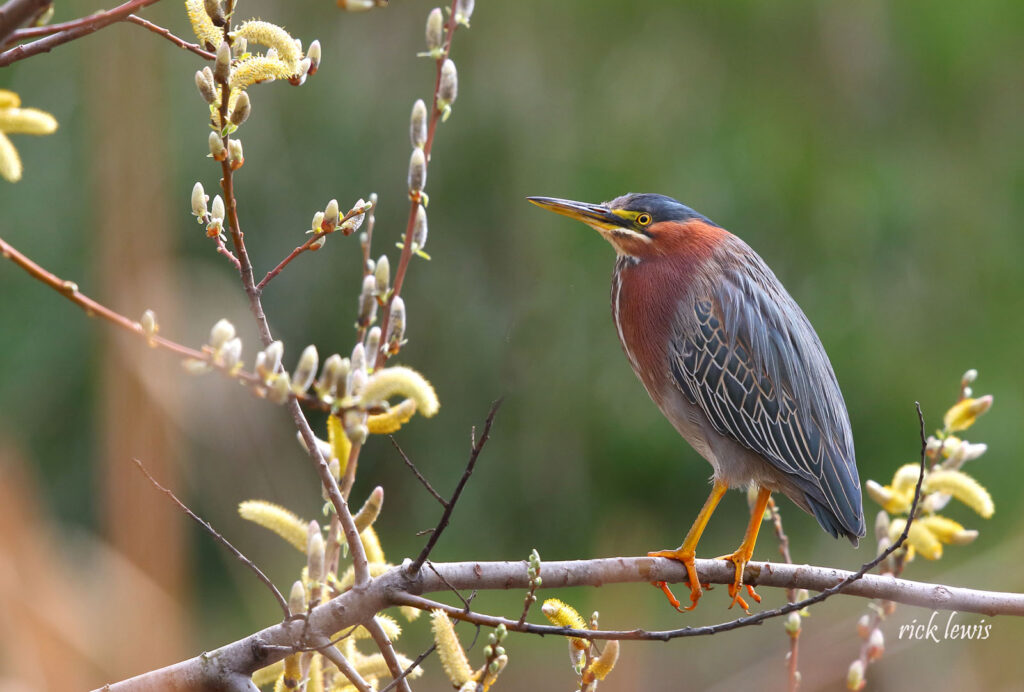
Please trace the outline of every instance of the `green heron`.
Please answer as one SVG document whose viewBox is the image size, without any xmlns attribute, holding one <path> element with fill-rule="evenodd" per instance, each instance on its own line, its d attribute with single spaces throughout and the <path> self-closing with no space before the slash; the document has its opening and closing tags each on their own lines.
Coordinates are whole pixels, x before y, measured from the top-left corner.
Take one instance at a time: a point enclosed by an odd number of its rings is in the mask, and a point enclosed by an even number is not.
<svg viewBox="0 0 1024 692">
<path fill-rule="evenodd" d="M 633 369 L 658 407 L 683 437 L 714 468 L 711 493 L 679 548 L 648 553 L 681 561 L 687 569 L 692 610 L 702 593 L 694 565 L 696 545 L 713 511 L 728 488 L 748 486 L 758 491 L 743 541 L 734 553 L 721 557 L 734 563 L 735 579 L 729 590 L 733 605 L 740 601 L 744 567 L 750 558 L 771 492 L 781 492 L 812 516 L 834 537 L 846 536 L 855 546 L 865 532 L 861 493 L 848 414 L 831 364 L 810 322 L 764 261 L 742 240 L 680 202 L 659 194 L 628 194 L 601 205 L 544 197 L 529 197 L 531 203 L 582 222 L 597 230 L 617 251 L 611 287 L 612 314 L 621 345 Z M 679 605 L 664 584 L 659 583 L 675 606 Z"/>
</svg>

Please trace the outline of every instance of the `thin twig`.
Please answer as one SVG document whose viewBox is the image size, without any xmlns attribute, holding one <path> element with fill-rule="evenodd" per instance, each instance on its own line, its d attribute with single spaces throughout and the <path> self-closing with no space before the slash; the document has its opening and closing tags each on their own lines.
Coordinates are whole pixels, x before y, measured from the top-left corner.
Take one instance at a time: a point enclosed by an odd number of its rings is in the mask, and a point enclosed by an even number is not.
<svg viewBox="0 0 1024 692">
<path fill-rule="evenodd" d="M 51 0 L 9 0 L 0 7 L 0 46 L 6 44 L 11 37 L 21 26 L 37 16 L 51 4 Z"/>
<path fill-rule="evenodd" d="M 54 47 L 92 33 L 115 22 L 124 20 L 126 16 L 160 0 L 132 0 L 110 10 L 101 12 L 59 25 L 55 25 L 47 28 L 61 27 L 58 32 L 30 43 L 19 45 L 0 53 L 0 68 L 32 56 L 52 50 Z M 17 37 L 20 32 L 15 32 L 11 38 Z"/>
<path fill-rule="evenodd" d="M 393 678 L 397 682 L 398 688 L 401 692 L 411 692 L 409 685 L 392 643 L 376 618 L 372 618 L 363 624 L 375 641 Z"/>
<path fill-rule="evenodd" d="M 388 436 L 394 447 L 398 452 L 407 466 L 426 489 L 444 508 L 448 508 L 448 503 L 432 486 L 429 482 L 419 471 L 399 445 L 393 435 Z"/>
<path fill-rule="evenodd" d="M 392 680 L 389 684 L 382 688 L 379 692 L 387 692 L 396 686 L 409 675 L 432 653 L 436 650 L 436 644 L 432 644 L 423 652 L 404 670 L 399 678 Z"/>
<path fill-rule="evenodd" d="M 197 523 L 215 539 L 231 552 L 233 556 L 249 568 L 257 577 L 271 592 L 281 608 L 285 619 L 291 617 L 287 601 L 273 583 L 257 565 L 240 551 L 208 522 L 197 515 L 178 498 L 170 489 L 163 486 L 152 476 L 139 459 L 133 458 L 134 462 L 140 470 L 155 487 L 166 495 L 187 515 Z"/>
<path fill-rule="evenodd" d="M 466 468 L 445 508 L 438 523 L 420 554 L 409 566 L 409 573 L 414 574 L 419 571 L 424 562 L 428 557 L 450 520 L 452 513 L 461 494 L 472 473 L 481 452 L 488 439 L 493 422 L 503 400 L 499 399 L 493 403 L 486 420 L 482 434 L 479 440 L 474 442 Z"/>
<path fill-rule="evenodd" d="M 174 34 L 167 29 L 135 15 L 131 14 L 126 19 L 126 21 L 136 24 L 147 29 L 152 32 L 164 37 L 174 44 L 199 56 L 207 60 L 212 61 L 216 59 L 216 54 L 205 50 L 197 44 L 188 42 Z"/>
<path fill-rule="evenodd" d="M 465 610 L 470 611 L 470 602 L 472 597 L 468 599 L 462 596 L 461 592 L 457 589 L 434 567 L 433 563 L 428 560 L 425 564 L 429 567 L 434 574 L 446 585 L 463 603 Z"/>
</svg>

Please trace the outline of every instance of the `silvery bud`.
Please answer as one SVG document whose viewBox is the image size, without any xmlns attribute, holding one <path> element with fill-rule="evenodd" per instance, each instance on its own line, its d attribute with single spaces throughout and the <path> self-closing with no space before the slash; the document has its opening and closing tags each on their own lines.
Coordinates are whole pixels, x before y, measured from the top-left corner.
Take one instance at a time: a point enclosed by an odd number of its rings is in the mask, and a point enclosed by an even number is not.
<svg viewBox="0 0 1024 692">
<path fill-rule="evenodd" d="M 469 21 L 475 8 L 475 0 L 457 0 L 455 15 L 455 21 L 460 24 L 468 28 L 469 26 Z"/>
<path fill-rule="evenodd" d="M 308 390 L 312 383 L 319 364 L 318 355 L 315 345 L 310 345 L 305 348 L 300 357 L 300 359 L 292 378 L 292 389 L 297 394 L 303 394 Z"/>
<path fill-rule="evenodd" d="M 229 45 L 226 41 L 222 41 L 216 52 L 216 58 L 213 73 L 215 81 L 220 84 L 227 84 L 230 77 L 230 68 L 231 54 Z"/>
<path fill-rule="evenodd" d="M 428 52 L 433 56 L 438 57 L 441 49 L 443 38 L 443 30 L 444 22 L 442 12 L 440 8 L 435 8 L 429 13 L 426 25 L 425 35 Z"/>
<path fill-rule="evenodd" d="M 410 193 L 415 194 L 421 193 L 425 186 L 427 171 L 426 161 L 423 149 L 419 148 L 415 148 L 412 153 L 410 160 L 408 176 L 408 185 Z"/>
<path fill-rule="evenodd" d="M 159 328 L 154 310 L 146 309 L 143 314 L 140 323 L 144 333 L 147 337 L 151 338 L 157 334 Z"/>
<path fill-rule="evenodd" d="M 215 323 L 211 331 L 208 344 L 215 350 L 220 350 L 222 346 L 236 335 L 236 331 L 232 323 L 226 319 L 221 319 Z"/>
<path fill-rule="evenodd" d="M 244 37 L 235 37 L 233 44 L 234 52 L 236 56 L 241 56 L 248 52 L 247 49 L 247 39 Z"/>
<path fill-rule="evenodd" d="M 367 275 L 364 280 L 359 300 L 358 326 L 363 327 L 367 327 L 375 320 L 377 308 L 376 291 L 376 278 L 372 275 Z"/>
<path fill-rule="evenodd" d="M 309 233 L 319 233 L 323 231 L 322 225 L 325 217 L 324 212 L 319 211 L 315 213 L 311 223 L 311 227 Z"/>
<path fill-rule="evenodd" d="M 321 582 L 325 576 L 325 546 L 322 534 L 319 531 L 311 536 L 308 544 L 307 557 L 308 576 L 311 581 L 315 583 Z"/>
<path fill-rule="evenodd" d="M 242 343 L 238 336 L 227 341 L 220 350 L 221 363 L 223 367 L 230 371 L 240 362 L 242 350 Z"/>
<path fill-rule="evenodd" d="M 360 12 L 372 9 L 375 5 L 374 0 L 337 0 L 337 6 L 344 11 L 353 12 Z"/>
<path fill-rule="evenodd" d="M 961 381 L 964 385 L 972 383 L 976 380 L 978 375 L 978 371 L 972 368 L 965 372 L 962 377 Z"/>
<path fill-rule="evenodd" d="M 317 381 L 315 387 L 318 393 L 322 396 L 329 395 L 333 396 L 336 390 L 342 361 L 340 355 L 335 353 L 329 356 L 324 362 L 320 377 Z"/>
<path fill-rule="evenodd" d="M 368 380 L 368 375 L 365 369 L 351 371 L 347 379 L 347 395 L 351 397 L 357 397 L 363 390 Z"/>
<path fill-rule="evenodd" d="M 438 104 L 442 109 L 446 106 L 453 104 L 457 97 L 458 87 L 457 70 L 454 62 L 450 59 L 446 59 L 442 66 L 438 95 Z"/>
<path fill-rule="evenodd" d="M 195 82 L 198 90 L 203 99 L 209 104 L 213 104 L 216 100 L 215 86 L 212 80 L 212 72 L 209 72 L 209 78 L 207 78 L 207 70 L 197 71 L 195 75 Z"/>
<path fill-rule="evenodd" d="M 225 12 L 220 0 L 204 0 L 204 4 L 205 10 L 214 25 L 219 27 L 223 27 L 226 21 Z"/>
<path fill-rule="evenodd" d="M 326 441 L 314 436 L 315 443 L 320 455 L 325 458 L 329 458 L 333 452 L 331 445 Z M 296 438 L 302 449 L 308 454 L 310 451 L 301 432 L 297 430 Z M 319 531 L 319 527 L 314 520 L 310 525 L 310 531 Z"/>
<path fill-rule="evenodd" d="M 306 591 L 303 585 L 302 581 L 298 580 L 293 583 L 288 601 L 288 605 L 289 613 L 294 616 L 300 615 L 306 612 L 307 608 Z"/>
<path fill-rule="evenodd" d="M 350 372 L 363 371 L 365 372 L 367 368 L 367 361 L 365 348 L 362 343 L 357 343 L 354 347 L 351 355 L 350 364 Z"/>
<path fill-rule="evenodd" d="M 425 144 L 427 137 L 427 109 L 423 99 L 418 99 L 414 104 L 410 121 L 410 135 L 413 148 L 422 148 Z"/>
<path fill-rule="evenodd" d="M 307 52 L 307 57 L 310 61 L 310 65 L 307 74 L 311 76 L 316 73 L 320 65 L 322 49 L 319 40 L 314 40 L 310 45 Z"/>
<path fill-rule="evenodd" d="M 273 403 L 281 405 L 286 402 L 291 391 L 291 385 L 290 378 L 287 372 L 283 372 L 276 376 L 271 384 L 266 397 Z"/>
<path fill-rule="evenodd" d="M 191 196 L 192 213 L 201 220 L 207 213 L 207 203 L 209 198 L 205 193 L 203 186 L 200 182 L 196 182 L 193 188 Z"/>
<path fill-rule="evenodd" d="M 256 371 L 265 381 L 280 368 L 283 355 L 283 343 L 280 341 L 274 341 L 257 355 L 255 367 Z"/>
<path fill-rule="evenodd" d="M 375 325 L 367 333 L 365 345 L 366 351 L 370 358 L 375 360 L 380 347 L 381 329 Z"/>
<path fill-rule="evenodd" d="M 871 633 L 868 640 L 867 655 L 868 660 L 872 662 L 880 658 L 884 652 L 884 636 L 881 630 L 876 627 Z"/>
<path fill-rule="evenodd" d="M 390 314 L 386 339 L 388 352 L 392 354 L 397 353 L 404 341 L 404 336 L 406 328 L 406 313 L 403 299 L 399 296 L 395 296 L 391 303 Z"/>
<path fill-rule="evenodd" d="M 346 411 L 343 417 L 343 424 L 346 435 L 353 444 L 362 444 L 368 436 L 369 432 L 366 424 L 367 416 L 365 412 L 350 409 Z"/>
<path fill-rule="evenodd" d="M 242 166 L 244 162 L 244 156 L 241 142 L 237 139 L 230 139 L 228 149 L 229 155 L 229 159 L 231 163 L 231 169 L 236 170 Z"/>
<path fill-rule="evenodd" d="M 339 205 L 336 199 L 331 199 L 327 205 L 324 212 L 324 220 L 322 226 L 325 231 L 332 231 L 337 227 L 340 212 Z"/>
<path fill-rule="evenodd" d="M 224 219 L 225 215 L 225 207 L 224 202 L 220 195 L 215 195 L 211 208 L 210 214 L 213 219 Z"/>
<path fill-rule="evenodd" d="M 388 257 L 383 254 L 377 262 L 374 270 L 375 284 L 375 290 L 377 295 L 382 297 L 387 295 L 390 283 L 390 267 Z"/>
<path fill-rule="evenodd" d="M 211 132 L 209 136 L 209 148 L 211 156 L 214 160 L 219 161 L 225 160 L 227 156 L 227 152 L 224 146 L 222 138 L 215 132 Z"/>
<path fill-rule="evenodd" d="M 251 103 L 247 92 L 243 91 L 239 95 L 236 100 L 234 107 L 230 115 L 230 120 L 234 125 L 239 126 L 245 122 L 251 113 Z"/>
<path fill-rule="evenodd" d="M 356 231 L 362 226 L 367 211 L 372 209 L 372 204 L 366 202 L 364 199 L 360 198 L 351 209 L 348 217 L 341 225 L 342 233 L 347 236 Z"/>
<path fill-rule="evenodd" d="M 425 246 L 427 239 L 428 231 L 427 214 L 425 208 L 421 205 L 419 205 L 416 212 L 412 240 L 412 247 L 413 251 L 421 251 Z"/>
</svg>

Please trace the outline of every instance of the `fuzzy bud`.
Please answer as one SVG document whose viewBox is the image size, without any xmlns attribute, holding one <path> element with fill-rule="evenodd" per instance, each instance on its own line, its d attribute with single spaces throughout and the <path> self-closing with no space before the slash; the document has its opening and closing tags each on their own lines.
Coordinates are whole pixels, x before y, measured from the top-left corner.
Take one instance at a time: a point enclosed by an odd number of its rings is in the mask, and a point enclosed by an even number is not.
<svg viewBox="0 0 1024 692">
<path fill-rule="evenodd" d="M 288 399 L 291 388 L 290 377 L 286 371 L 277 375 L 271 384 L 266 397 L 273 403 L 283 405 Z"/>
<path fill-rule="evenodd" d="M 863 689 L 865 685 L 865 668 L 863 662 L 859 659 L 852 662 L 848 670 L 846 680 L 846 686 L 848 690 L 855 691 Z"/>
<path fill-rule="evenodd" d="M 215 132 L 211 132 L 209 136 L 209 148 L 211 157 L 217 161 L 221 161 L 225 160 L 227 156 L 227 152 L 224 146 L 222 138 Z"/>
<path fill-rule="evenodd" d="M 359 300 L 358 326 L 363 327 L 367 327 L 375 320 L 377 308 L 376 291 L 376 278 L 372 275 L 367 275 L 364 280 Z"/>
<path fill-rule="evenodd" d="M 306 591 L 301 581 L 298 580 L 293 583 L 288 601 L 288 607 L 291 615 L 296 616 L 305 613 L 307 608 Z"/>
<path fill-rule="evenodd" d="M 795 611 L 788 614 L 784 624 L 785 631 L 792 637 L 796 637 L 800 634 L 801 626 L 801 616 Z"/>
<path fill-rule="evenodd" d="M 310 76 L 314 75 L 318 70 L 321 60 L 322 50 L 319 40 L 314 40 L 309 46 L 307 52 L 307 58 L 309 59 L 310 63 L 307 73 Z"/>
<path fill-rule="evenodd" d="M 423 149 L 419 148 L 415 148 L 412 153 L 410 160 L 408 176 L 408 187 L 411 194 L 416 195 L 422 192 L 425 186 L 427 171 L 426 161 Z"/>
<path fill-rule="evenodd" d="M 362 371 L 365 372 L 367 368 L 367 363 L 365 347 L 362 343 L 357 343 L 353 349 L 350 361 L 350 372 Z"/>
<path fill-rule="evenodd" d="M 225 25 L 226 19 L 224 8 L 220 0 L 204 0 L 204 4 L 205 10 L 214 25 L 218 27 L 222 27 Z"/>
<path fill-rule="evenodd" d="M 366 213 L 373 205 L 360 198 L 349 212 L 348 217 L 341 225 L 341 231 L 347 236 L 358 230 L 362 226 Z"/>
<path fill-rule="evenodd" d="M 277 372 L 280 367 L 283 355 L 283 343 L 280 341 L 274 341 L 257 355 L 255 368 L 258 374 L 266 381 L 268 377 Z"/>
<path fill-rule="evenodd" d="M 387 294 L 390 283 L 390 267 L 387 255 L 382 255 L 376 264 L 374 272 L 376 283 L 376 291 L 379 296 L 383 296 Z"/>
<path fill-rule="evenodd" d="M 438 92 L 438 106 L 443 109 L 453 104 L 457 97 L 458 87 L 457 70 L 454 62 L 450 59 L 446 59 L 442 66 L 440 81 Z"/>
<path fill-rule="evenodd" d="M 338 225 L 340 212 L 339 205 L 336 199 L 331 199 L 328 203 L 324 211 L 324 218 L 321 226 L 322 230 L 330 232 L 334 230 Z"/>
<path fill-rule="evenodd" d="M 241 140 L 236 139 L 230 139 L 228 148 L 229 158 L 232 170 L 236 170 L 244 164 L 244 158 Z"/>
<path fill-rule="evenodd" d="M 222 366 L 229 371 L 236 367 L 240 362 L 242 350 L 242 343 L 238 336 L 227 341 L 220 350 L 220 361 Z"/>
<path fill-rule="evenodd" d="M 212 72 L 209 72 L 209 79 L 207 76 L 207 70 L 201 70 L 196 72 L 195 77 L 195 82 L 198 90 L 202 98 L 209 104 L 213 104 L 216 100 L 215 86 L 212 80 Z"/>
<path fill-rule="evenodd" d="M 867 657 L 870 663 L 877 660 L 884 654 L 884 636 L 882 632 L 879 628 L 875 628 L 871 633 L 868 640 Z"/>
<path fill-rule="evenodd" d="M 300 359 L 292 378 L 292 389 L 297 394 L 303 394 L 308 390 L 312 383 L 318 367 L 318 354 L 315 345 L 310 345 L 305 348 L 300 357 Z"/>
<path fill-rule="evenodd" d="M 964 386 L 972 383 L 976 380 L 978 375 L 978 371 L 972 368 L 966 371 L 961 378 L 961 382 Z"/>
<path fill-rule="evenodd" d="M 422 251 L 426 244 L 428 232 L 428 226 L 426 210 L 421 204 L 417 208 L 412 239 L 412 248 L 414 252 Z"/>
<path fill-rule="evenodd" d="M 213 73 L 215 81 L 219 84 L 227 84 L 230 78 L 230 68 L 231 54 L 229 45 L 226 41 L 222 41 L 216 52 L 216 58 Z"/>
<path fill-rule="evenodd" d="M 443 39 L 444 19 L 440 8 L 434 8 L 428 15 L 425 32 L 426 44 L 427 49 L 430 55 L 435 58 L 440 57 Z"/>
<path fill-rule="evenodd" d="M 366 351 L 370 358 L 375 360 L 380 348 L 381 329 L 375 325 L 367 333 L 365 344 Z"/>
<path fill-rule="evenodd" d="M 368 428 L 366 424 L 367 418 L 367 414 L 357 410 L 349 410 L 345 412 L 343 421 L 345 434 L 353 444 L 361 444 L 365 441 L 369 434 Z"/>
<path fill-rule="evenodd" d="M 457 23 L 469 28 L 469 21 L 475 8 L 475 0 L 456 0 L 455 20 Z"/>
<path fill-rule="evenodd" d="M 410 122 L 410 131 L 411 143 L 414 148 L 423 148 L 427 138 L 427 109 L 423 99 L 418 99 L 413 106 Z"/>
<path fill-rule="evenodd" d="M 314 437 L 315 443 L 320 455 L 325 458 L 331 458 L 333 451 L 331 446 L 327 441 Z M 310 451 L 301 432 L 297 431 L 296 434 L 296 439 L 302 449 L 308 454 Z M 310 524 L 316 524 L 315 521 Z"/>
<path fill-rule="evenodd" d="M 216 195 L 211 206 L 210 216 L 215 219 L 223 220 L 225 216 L 225 207 L 224 202 L 220 195 Z"/>
<path fill-rule="evenodd" d="M 344 11 L 353 12 L 361 12 L 371 10 L 375 5 L 374 0 L 337 0 L 337 6 Z"/>
<path fill-rule="evenodd" d="M 307 559 L 308 575 L 310 580 L 315 583 L 321 582 L 325 576 L 325 545 L 321 532 L 316 532 L 310 539 L 307 551 Z"/>
<path fill-rule="evenodd" d="M 215 350 L 219 350 L 226 342 L 235 337 L 236 331 L 232 323 L 226 319 L 222 318 L 212 327 L 208 344 Z"/>
<path fill-rule="evenodd" d="M 317 392 L 322 396 L 330 395 L 334 396 L 337 390 L 338 379 L 342 368 L 343 360 L 339 354 L 331 354 L 324 362 L 320 377 L 317 381 L 316 386 Z"/>
<path fill-rule="evenodd" d="M 196 182 L 192 190 L 191 199 L 192 213 L 201 220 L 207 213 L 207 204 L 209 197 L 205 193 L 203 186 L 200 182 Z"/>
<path fill-rule="evenodd" d="M 871 616 L 868 614 L 864 614 L 858 619 L 857 626 L 857 630 L 858 634 L 862 639 L 867 640 L 870 635 L 871 629 Z"/>
<path fill-rule="evenodd" d="M 234 107 L 230 115 L 231 122 L 236 126 L 242 125 L 247 119 L 251 112 L 251 103 L 247 92 L 243 91 L 239 95 L 236 100 Z"/>
<path fill-rule="evenodd" d="M 404 338 L 406 327 L 406 312 L 403 299 L 397 295 L 392 301 L 391 305 L 390 316 L 386 338 L 388 353 L 393 354 L 398 352 L 404 342 Z"/>
</svg>

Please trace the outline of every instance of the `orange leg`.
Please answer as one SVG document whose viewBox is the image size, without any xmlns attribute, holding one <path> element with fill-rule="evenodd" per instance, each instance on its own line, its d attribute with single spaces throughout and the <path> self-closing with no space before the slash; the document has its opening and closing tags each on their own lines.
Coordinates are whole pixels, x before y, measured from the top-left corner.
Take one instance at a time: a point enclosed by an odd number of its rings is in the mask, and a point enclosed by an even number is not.
<svg viewBox="0 0 1024 692">
<path fill-rule="evenodd" d="M 729 588 L 729 595 L 733 597 L 730 608 L 738 602 L 745 610 L 749 610 L 741 595 L 743 585 L 744 587 L 743 576 L 744 568 L 751 558 L 766 508 L 770 499 L 771 490 L 761 487 L 759 491 L 743 541 L 733 554 L 715 558 L 732 561 L 735 566 L 735 581 Z M 760 598 L 755 592 L 752 586 L 747 585 L 747 589 L 751 597 L 760 602 Z"/>
<path fill-rule="evenodd" d="M 686 569 L 691 591 L 690 595 L 691 605 L 683 609 L 679 609 L 679 602 L 671 594 L 665 582 L 656 582 L 655 585 L 662 589 L 677 610 L 692 610 L 696 605 L 702 594 L 701 587 L 694 565 L 696 546 L 709 520 L 717 505 L 728 489 L 726 485 L 716 480 L 713 485 L 711 492 L 703 507 L 688 532 L 681 546 L 674 550 L 664 550 L 647 553 L 651 557 L 664 557 L 677 560 L 683 563 Z"/>
</svg>

